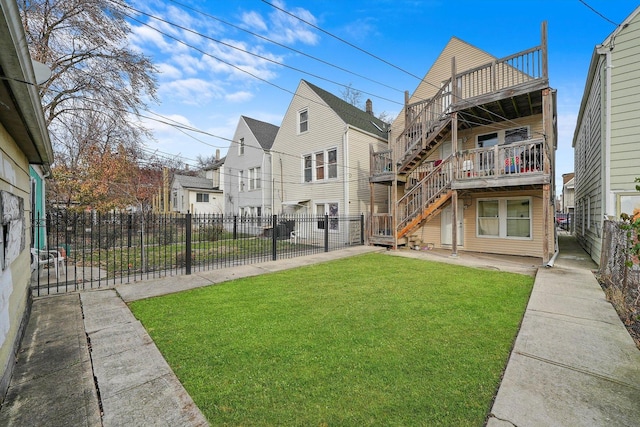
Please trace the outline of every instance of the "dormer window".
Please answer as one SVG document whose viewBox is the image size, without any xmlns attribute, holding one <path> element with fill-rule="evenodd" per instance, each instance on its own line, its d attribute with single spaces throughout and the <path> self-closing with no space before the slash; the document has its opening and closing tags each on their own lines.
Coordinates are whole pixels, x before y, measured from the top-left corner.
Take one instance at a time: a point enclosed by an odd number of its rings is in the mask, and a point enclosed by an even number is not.
<svg viewBox="0 0 640 427">
<path fill-rule="evenodd" d="M 299 133 L 303 133 L 308 131 L 308 111 L 309 110 L 305 109 L 299 112 Z"/>
</svg>

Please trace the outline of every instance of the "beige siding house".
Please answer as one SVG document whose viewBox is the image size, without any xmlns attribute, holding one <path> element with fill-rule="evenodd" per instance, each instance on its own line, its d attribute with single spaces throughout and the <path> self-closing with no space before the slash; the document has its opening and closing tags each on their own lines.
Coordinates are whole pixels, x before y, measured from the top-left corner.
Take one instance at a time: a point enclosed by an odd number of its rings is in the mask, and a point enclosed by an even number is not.
<svg viewBox="0 0 640 427">
<path fill-rule="evenodd" d="M 605 218 L 618 219 L 621 213 L 633 213 L 633 209 L 640 209 L 640 195 L 635 189 L 634 179 L 640 176 L 640 119 L 640 61 L 640 6 L 610 35 L 594 49 L 573 139 L 575 176 L 575 235 L 594 261 L 600 263 L 602 239 L 602 225 Z"/>
<path fill-rule="evenodd" d="M 392 125 L 388 150 L 372 151 L 372 188 L 387 187 L 391 195 L 388 212 L 371 213 L 370 243 L 395 247 L 405 245 L 416 249 L 447 248 L 455 255 L 458 250 L 504 254 L 536 256 L 547 263 L 555 253 L 553 173 L 556 144 L 556 128 L 555 91 L 550 88 L 547 72 L 546 27 L 543 23 L 540 45 L 504 58 L 497 58 L 455 37 L 450 40 L 413 94 L 405 96 L 405 107 Z"/>
<path fill-rule="evenodd" d="M 360 110 L 332 94 L 302 79 L 285 115 L 272 147 L 274 195 L 274 213 L 321 215 L 353 215 L 366 214 L 371 208 L 371 198 L 368 179 L 369 175 L 370 145 L 382 150 L 387 147 L 388 125 L 376 118 L 373 113 Z M 386 204 L 386 196 L 372 201 L 375 209 L 380 209 L 379 204 Z"/>
<path fill-rule="evenodd" d="M 0 227 L 2 232 L 0 242 L 0 402 L 4 398 L 13 369 L 16 354 L 29 317 L 31 302 L 30 284 L 32 259 L 30 254 L 31 238 L 31 216 L 29 164 L 49 164 L 52 160 L 52 151 L 43 115 L 34 72 L 16 2 L 11 0 L 0 0 L 1 11 L 0 18 L 0 126 Z"/>
</svg>

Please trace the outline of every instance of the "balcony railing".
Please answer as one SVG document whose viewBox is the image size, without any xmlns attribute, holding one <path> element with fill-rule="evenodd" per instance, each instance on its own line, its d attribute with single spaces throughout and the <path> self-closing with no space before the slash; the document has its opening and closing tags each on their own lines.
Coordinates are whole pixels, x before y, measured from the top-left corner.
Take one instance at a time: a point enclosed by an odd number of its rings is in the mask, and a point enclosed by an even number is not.
<svg viewBox="0 0 640 427">
<path fill-rule="evenodd" d="M 458 95 L 460 100 L 464 100 L 493 93 L 546 77 L 543 72 L 543 54 L 542 47 L 538 46 L 492 62 L 456 75 Z"/>
<path fill-rule="evenodd" d="M 455 179 L 460 180 L 467 180 L 482 177 L 512 177 L 536 172 L 543 173 L 545 156 L 543 139 L 532 139 L 525 141 L 504 145 L 498 145 L 490 147 L 473 149 L 464 151 L 459 154 L 457 161 Z"/>
</svg>

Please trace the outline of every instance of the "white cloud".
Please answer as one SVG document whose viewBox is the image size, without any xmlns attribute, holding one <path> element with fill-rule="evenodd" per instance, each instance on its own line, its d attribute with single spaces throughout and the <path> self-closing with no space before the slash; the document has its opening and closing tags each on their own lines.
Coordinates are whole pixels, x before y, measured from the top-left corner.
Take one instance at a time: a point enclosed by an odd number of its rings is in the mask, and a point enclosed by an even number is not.
<svg viewBox="0 0 640 427">
<path fill-rule="evenodd" d="M 267 26 L 265 22 L 261 16 L 255 11 L 247 12 L 242 14 L 242 22 L 249 28 L 251 28 L 257 31 L 267 31 Z"/>
<path fill-rule="evenodd" d="M 271 26 L 270 36 L 276 41 L 290 43 L 295 43 L 299 41 L 305 44 L 314 45 L 318 43 L 319 38 L 312 27 L 290 15 L 286 14 L 281 11 L 277 10 L 271 13 L 270 12 Z M 312 24 L 317 25 L 317 20 L 308 10 L 301 8 L 294 8 L 288 11 L 284 2 L 274 1 L 275 5 Z"/>
<path fill-rule="evenodd" d="M 253 98 L 253 93 L 246 91 L 238 91 L 233 93 L 229 93 L 225 95 L 225 100 L 236 103 L 244 102 L 248 101 Z"/>
<path fill-rule="evenodd" d="M 175 99 L 179 102 L 190 105 L 197 105 L 201 106 L 206 104 L 212 99 L 220 97 L 222 92 L 216 84 L 196 78 L 171 81 L 164 83 L 159 89 L 159 94 L 162 99 Z"/>
<path fill-rule="evenodd" d="M 156 64 L 161 78 L 170 79 L 178 79 L 182 77 L 182 72 L 177 68 L 172 65 L 165 63 Z"/>
</svg>

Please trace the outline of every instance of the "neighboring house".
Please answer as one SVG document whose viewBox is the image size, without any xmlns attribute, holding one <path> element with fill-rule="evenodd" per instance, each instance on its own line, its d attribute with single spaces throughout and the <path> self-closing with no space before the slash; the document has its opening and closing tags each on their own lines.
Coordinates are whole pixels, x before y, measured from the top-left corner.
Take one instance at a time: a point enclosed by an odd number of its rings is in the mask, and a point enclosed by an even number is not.
<svg viewBox="0 0 640 427">
<path fill-rule="evenodd" d="M 497 58 L 455 37 L 451 39 L 411 96 L 406 95 L 404 108 L 392 125 L 388 149 L 372 153 L 372 173 L 370 180 L 374 187 L 390 188 L 390 211 L 372 214 L 370 243 L 390 246 L 407 245 L 413 248 L 448 248 L 454 256 L 459 250 L 540 257 L 546 263 L 555 252 L 553 169 L 556 146 L 556 92 L 548 86 L 546 24 L 542 24 L 541 45 L 503 58 Z"/>
<path fill-rule="evenodd" d="M 233 139 L 226 156 L 225 167 L 226 178 L 224 187 L 226 212 L 231 215 L 250 216 L 270 216 L 273 212 L 273 189 L 271 175 L 271 149 L 278 131 L 278 126 L 241 115 Z"/>
<path fill-rule="evenodd" d="M 171 187 L 171 212 L 199 214 L 224 214 L 224 209 L 223 174 L 222 168 L 224 164 L 224 158 L 220 159 L 218 158 L 214 164 L 204 170 L 204 176 L 174 175 Z"/>
<path fill-rule="evenodd" d="M 640 33 L 637 29 L 640 24 L 640 7 L 631 13 L 617 29 L 595 48 L 592 56 L 573 140 L 575 177 L 575 234 L 579 242 L 595 262 L 599 264 L 602 244 L 602 226 L 605 219 L 619 219 L 621 213 L 632 214 L 634 209 L 640 209 L 640 193 L 636 192 L 634 179 L 640 176 L 640 101 L 640 63 L 637 56 L 640 51 Z"/>
<path fill-rule="evenodd" d="M 1 230 L 0 237 L 0 402 L 4 398 L 13 370 L 16 354 L 29 317 L 31 302 L 30 280 L 31 276 L 31 205 L 30 201 L 31 183 L 28 164 L 49 164 L 52 160 L 52 150 L 45 124 L 34 71 L 17 5 L 16 0 L 0 0 L 0 118 L 0 224 Z"/>
<path fill-rule="evenodd" d="M 284 117 L 272 147 L 274 195 L 274 213 L 340 216 L 365 214 L 371 210 L 371 200 L 368 181 L 370 145 L 380 150 L 387 147 L 388 125 L 374 117 L 370 107 L 368 112 L 359 109 L 330 93 L 302 79 Z M 330 221 L 330 232 L 340 233 L 338 221 Z M 377 203 L 387 201 L 381 197 L 373 202 L 375 211 L 379 210 Z M 323 223 L 319 221 L 314 232 L 323 233 Z"/>
<path fill-rule="evenodd" d="M 575 188 L 575 182 L 574 173 L 563 174 L 563 181 L 562 204 L 562 208 L 561 212 L 565 214 L 574 214 Z"/>
</svg>

